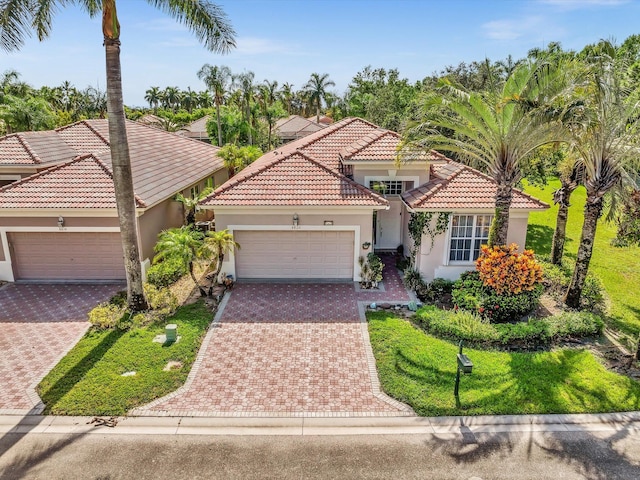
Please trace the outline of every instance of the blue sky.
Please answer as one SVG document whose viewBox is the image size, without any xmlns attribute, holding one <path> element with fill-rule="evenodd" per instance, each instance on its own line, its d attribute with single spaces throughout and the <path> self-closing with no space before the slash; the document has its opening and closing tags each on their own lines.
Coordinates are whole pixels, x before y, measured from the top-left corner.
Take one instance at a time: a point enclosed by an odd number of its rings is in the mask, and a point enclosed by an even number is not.
<svg viewBox="0 0 640 480">
<path fill-rule="evenodd" d="M 544 47 L 549 41 L 560 41 L 565 48 L 579 49 L 602 38 L 612 38 L 620 42 L 631 34 L 640 33 L 640 0 L 337 0 L 222 0 L 217 2 L 227 13 L 238 35 L 238 48 L 228 55 L 212 54 L 202 47 L 190 32 L 142 0 L 118 0 L 122 37 L 122 66 L 125 104 L 144 105 L 144 92 L 151 86 L 205 89 L 195 74 L 204 63 L 228 65 L 235 74 L 247 70 L 255 71 L 257 82 L 267 79 L 293 83 L 296 89 L 302 87 L 312 72 L 328 73 L 336 84 L 335 91 L 343 93 L 353 76 L 365 66 L 397 68 L 402 76 L 414 81 L 452 64 L 488 58 L 498 60 L 510 54 L 519 59 L 533 47 Z M 91 85 L 104 88 L 104 52 L 102 46 L 100 19 L 89 19 L 81 10 L 66 8 L 56 15 L 51 36 L 42 43 L 32 38 L 16 53 L 0 52 L 0 71 L 14 69 L 21 73 L 23 80 L 37 87 L 58 85 L 66 79 L 81 88 Z"/>
</svg>

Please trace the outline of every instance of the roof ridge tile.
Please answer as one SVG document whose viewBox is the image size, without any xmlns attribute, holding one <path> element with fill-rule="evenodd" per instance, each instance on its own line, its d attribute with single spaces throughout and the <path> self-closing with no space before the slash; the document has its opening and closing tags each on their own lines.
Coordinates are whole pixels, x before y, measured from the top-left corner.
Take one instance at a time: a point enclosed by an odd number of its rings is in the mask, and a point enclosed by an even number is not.
<svg viewBox="0 0 640 480">
<path fill-rule="evenodd" d="M 26 152 L 30 155 L 34 162 L 34 163 L 41 164 L 43 163 L 39 156 L 37 154 L 31 147 L 22 134 L 25 132 L 17 132 L 15 135 L 19 142 L 24 148 Z"/>
</svg>

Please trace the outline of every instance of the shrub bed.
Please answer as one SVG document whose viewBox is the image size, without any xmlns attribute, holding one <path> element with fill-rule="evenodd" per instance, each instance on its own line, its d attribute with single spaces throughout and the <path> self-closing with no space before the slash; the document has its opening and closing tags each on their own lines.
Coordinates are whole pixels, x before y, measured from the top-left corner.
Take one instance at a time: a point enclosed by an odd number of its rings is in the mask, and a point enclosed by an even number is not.
<svg viewBox="0 0 640 480">
<path fill-rule="evenodd" d="M 565 294 L 571 280 L 572 270 L 572 266 L 565 262 L 561 265 L 555 265 L 542 259 L 540 262 L 543 268 L 543 283 L 545 287 L 545 292 L 557 299 L 561 299 Z M 581 309 L 592 311 L 602 314 L 606 311 L 607 298 L 604 286 L 600 279 L 594 273 L 588 272 L 581 298 Z"/>
<path fill-rule="evenodd" d="M 453 310 L 442 310 L 432 306 L 426 306 L 417 311 L 415 318 L 418 324 L 425 330 L 437 336 L 485 346 L 489 346 L 528 349 L 544 346 L 559 342 L 600 335 L 604 327 L 604 321 L 598 316 L 589 312 L 567 312 L 541 319 L 531 319 L 525 322 L 494 324 L 469 311 Z"/>
<path fill-rule="evenodd" d="M 184 264 L 184 263 L 181 259 L 169 257 L 163 261 L 152 265 L 147 271 L 147 282 L 156 287 L 166 287 L 174 283 L 188 272 Z"/>
<path fill-rule="evenodd" d="M 533 286 L 531 290 L 525 290 L 518 293 L 504 293 L 500 294 L 490 286 L 485 286 L 477 271 L 464 272 L 458 281 L 454 284 L 452 292 L 452 299 L 455 306 L 476 313 L 486 320 L 498 323 L 518 320 L 524 315 L 535 309 L 544 290 L 543 284 L 539 283 Z"/>
</svg>

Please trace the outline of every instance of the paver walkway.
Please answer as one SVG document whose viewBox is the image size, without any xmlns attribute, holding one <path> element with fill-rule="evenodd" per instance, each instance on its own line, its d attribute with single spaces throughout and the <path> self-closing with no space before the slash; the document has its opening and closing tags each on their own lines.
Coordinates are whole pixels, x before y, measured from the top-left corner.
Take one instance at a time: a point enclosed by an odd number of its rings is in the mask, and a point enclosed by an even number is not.
<svg viewBox="0 0 640 480">
<path fill-rule="evenodd" d="M 362 320 L 358 307 L 358 301 L 410 301 L 395 267 L 393 257 L 388 255 L 385 259 L 385 292 L 358 292 L 353 283 L 325 284 L 238 283 L 218 315 L 218 322 L 210 330 L 187 382 L 183 388 L 131 413 L 143 415 L 230 416 L 251 416 L 258 415 L 317 416 L 410 415 L 410 409 L 380 393 L 366 325 Z"/>
<path fill-rule="evenodd" d="M 0 328 L 3 332 L 0 336 L 0 414 L 12 414 L 37 413 L 42 410 L 42 405 L 34 389 L 37 384 L 86 331 L 90 324 L 86 320 L 88 311 L 97 304 L 106 300 L 123 287 L 122 285 L 68 284 L 11 284 L 0 288 Z"/>
</svg>

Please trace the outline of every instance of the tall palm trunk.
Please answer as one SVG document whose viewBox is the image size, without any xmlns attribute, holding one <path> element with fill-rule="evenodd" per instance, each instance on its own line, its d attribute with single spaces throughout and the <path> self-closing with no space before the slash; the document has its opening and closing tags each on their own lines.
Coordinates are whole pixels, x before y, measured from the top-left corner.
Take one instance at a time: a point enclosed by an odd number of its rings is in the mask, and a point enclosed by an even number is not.
<svg viewBox="0 0 640 480">
<path fill-rule="evenodd" d="M 564 303 L 571 308 L 578 308 L 580 304 L 580 300 L 585 282 L 590 262 L 592 255 L 593 245 L 595 238 L 598 220 L 601 214 L 603 206 L 603 199 L 598 196 L 596 197 L 589 195 L 585 207 L 585 212 L 580 244 L 577 255 L 575 267 L 571 282 L 565 296 Z"/>
<path fill-rule="evenodd" d="M 318 98 L 318 101 L 316 105 L 316 123 L 318 123 L 319 125 L 320 111 L 320 101 Z"/>
<path fill-rule="evenodd" d="M 566 237 L 566 227 L 568 219 L 568 212 L 570 205 L 570 196 L 577 186 L 575 183 L 562 180 L 562 186 L 554 195 L 556 201 L 559 205 L 559 209 L 557 215 L 556 225 L 552 241 L 551 256 L 551 263 L 557 265 L 561 265 Z"/>
<path fill-rule="evenodd" d="M 252 133 L 251 114 L 249 101 L 247 101 L 246 113 L 247 113 L 248 134 L 248 137 L 249 145 L 253 145 L 252 138 Z"/>
<path fill-rule="evenodd" d="M 507 238 L 509 225 L 510 207 L 512 202 L 513 188 L 510 184 L 500 184 L 499 182 L 496 194 L 495 207 L 495 215 L 491 227 L 488 242 L 489 246 L 500 245 L 505 245 L 507 242 Z"/>
<path fill-rule="evenodd" d="M 115 0 L 103 0 L 103 28 L 106 57 L 108 122 L 114 185 L 124 257 L 125 269 L 127 280 L 127 299 L 129 309 L 134 313 L 148 308 L 143 289 L 141 264 L 138 246 L 136 219 L 136 208 L 123 104 L 121 74 L 119 30 Z"/>
<path fill-rule="evenodd" d="M 199 292 L 202 297 L 206 297 L 207 293 L 205 289 L 199 284 L 194 272 L 194 265 L 192 261 L 190 261 L 189 264 L 189 272 L 192 279 L 199 290 Z"/>
<path fill-rule="evenodd" d="M 216 101 L 216 110 L 217 120 L 218 140 L 218 146 L 222 148 L 222 135 L 221 122 L 220 109 L 220 105 L 219 101 Z"/>
</svg>

